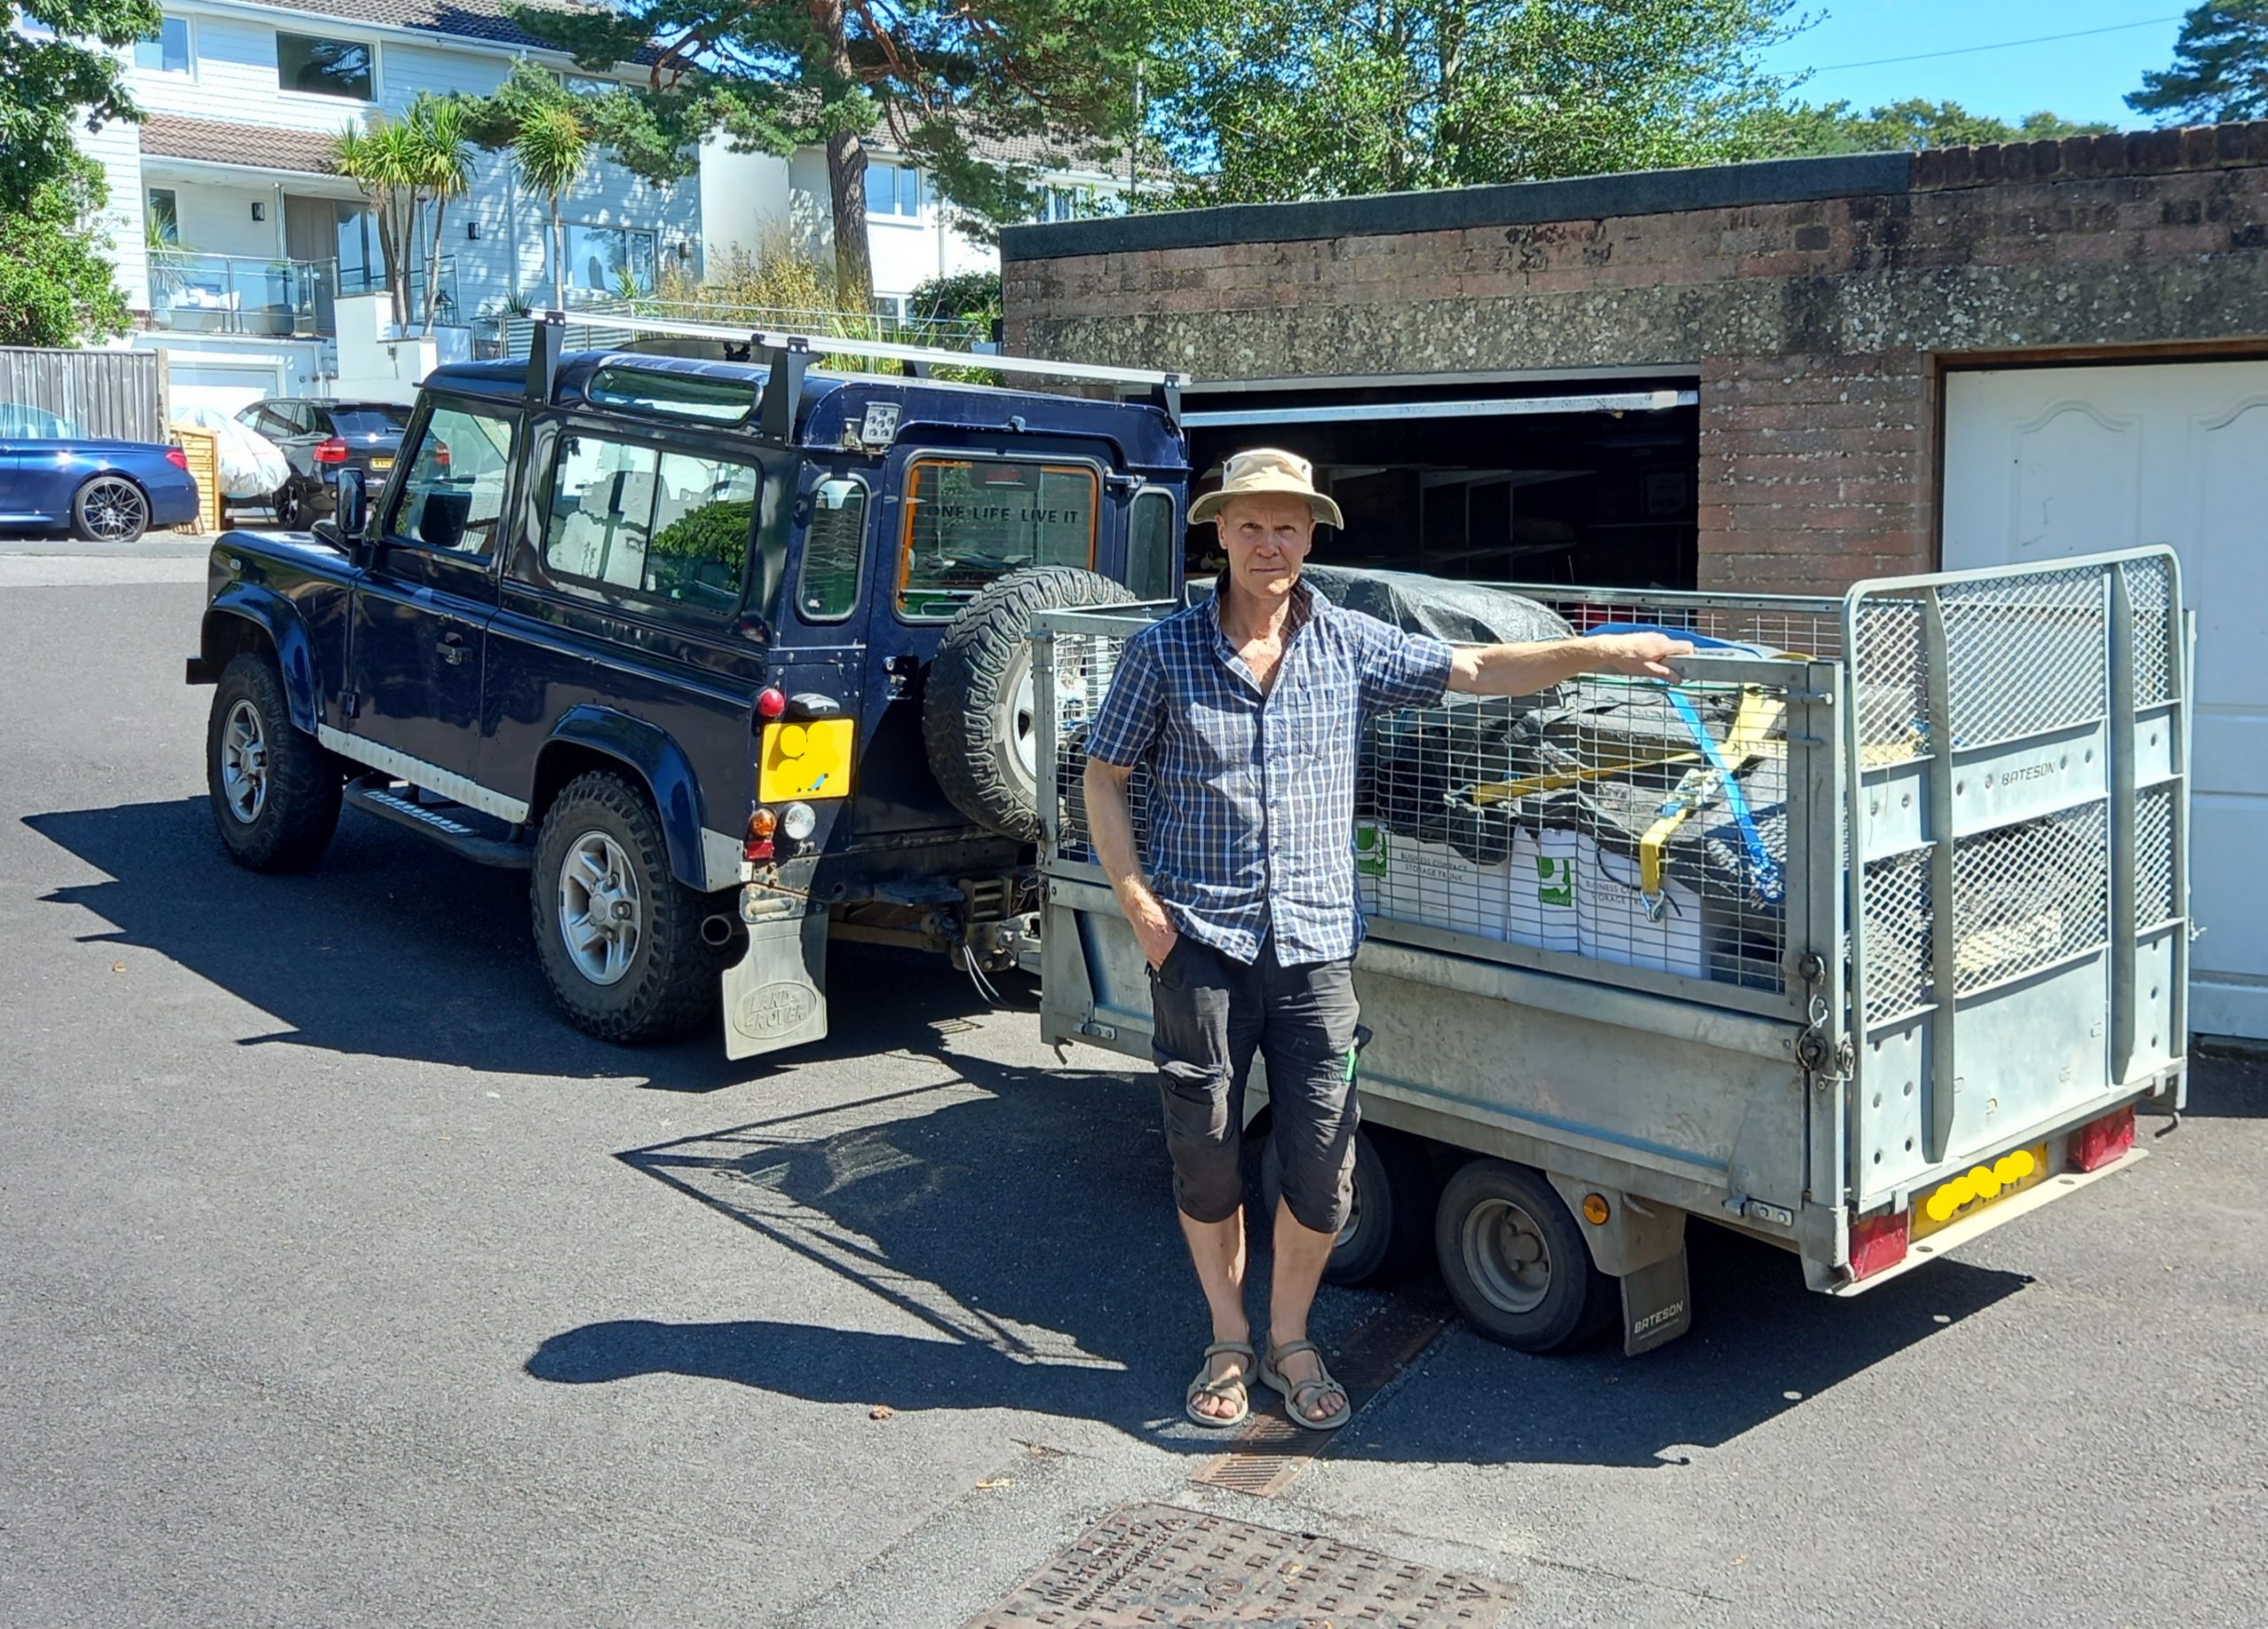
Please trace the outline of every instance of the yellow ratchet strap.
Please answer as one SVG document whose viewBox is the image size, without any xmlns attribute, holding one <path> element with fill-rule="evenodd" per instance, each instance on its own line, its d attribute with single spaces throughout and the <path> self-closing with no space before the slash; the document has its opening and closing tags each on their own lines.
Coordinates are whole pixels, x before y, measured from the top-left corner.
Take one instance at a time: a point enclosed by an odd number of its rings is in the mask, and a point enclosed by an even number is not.
<svg viewBox="0 0 2268 1629">
<path fill-rule="evenodd" d="M 1641 896 L 1650 900 L 1658 898 L 1664 887 L 1666 844 L 1689 816 L 1706 803 L 1713 794 L 1718 776 L 1713 768 L 1689 772 L 1664 804 L 1659 817 L 1642 836 L 1639 846 Z M 1744 687 L 1742 699 L 1724 744 L 1723 756 L 1732 771 L 1738 772 L 1767 751 L 1768 738 L 1784 715 L 1785 701 L 1753 686 Z"/>
</svg>

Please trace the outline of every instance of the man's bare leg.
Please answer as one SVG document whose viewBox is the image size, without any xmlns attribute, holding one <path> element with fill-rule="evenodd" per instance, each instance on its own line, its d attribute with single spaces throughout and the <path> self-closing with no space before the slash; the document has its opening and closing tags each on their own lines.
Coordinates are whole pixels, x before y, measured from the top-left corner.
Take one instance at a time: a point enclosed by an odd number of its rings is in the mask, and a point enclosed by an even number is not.
<svg viewBox="0 0 2268 1629">
<path fill-rule="evenodd" d="M 1275 1217 L 1269 1341 L 1272 1349 L 1308 1339 L 1307 1319 L 1337 1236 L 1309 1230 L 1295 1220 L 1287 1206 L 1279 1201 Z M 1307 1351 L 1283 1361 L 1278 1371 L 1292 1385 L 1316 1378 L 1322 1371 L 1319 1354 Z M 1342 1408 L 1343 1391 L 1335 1385 L 1309 1394 L 1305 1414 L 1309 1420 L 1327 1418 Z"/>
<path fill-rule="evenodd" d="M 1214 1341 L 1250 1341 L 1251 1330 L 1243 1297 L 1247 1254 L 1241 1207 L 1223 1222 L 1207 1223 L 1182 1214 L 1178 1216 L 1210 1314 Z M 1208 1372 L 1212 1378 L 1239 1377 L 1252 1382 L 1248 1361 L 1234 1354 L 1220 1354 L 1212 1360 Z M 1194 1405 L 1200 1412 L 1223 1419 L 1236 1412 L 1230 1400 L 1216 1396 L 1200 1396 Z"/>
</svg>

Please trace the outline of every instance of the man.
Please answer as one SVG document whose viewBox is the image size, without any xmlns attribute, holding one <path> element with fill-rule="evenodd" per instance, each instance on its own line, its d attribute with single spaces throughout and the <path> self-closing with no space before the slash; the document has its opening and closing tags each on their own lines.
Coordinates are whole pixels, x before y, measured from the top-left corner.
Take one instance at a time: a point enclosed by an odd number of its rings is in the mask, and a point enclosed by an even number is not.
<svg viewBox="0 0 2268 1629">
<path fill-rule="evenodd" d="M 1229 565 L 1208 599 L 1158 622 L 1129 642 L 1089 738 L 1084 787 L 1092 844 L 1150 967 L 1166 1136 L 1177 1210 L 1211 1317 L 1214 1339 L 1184 1400 L 1186 1416 L 1202 1427 L 1231 1427 L 1247 1417 L 1253 1376 L 1283 1395 L 1292 1421 L 1317 1431 L 1343 1426 L 1352 1409 L 1306 1332 L 1309 1310 L 1348 1205 L 1357 1113 L 1353 1080 L 1357 1010 L 1350 965 L 1362 935 L 1351 846 L 1356 752 L 1363 722 L 1384 710 L 1437 702 L 1447 690 L 1499 695 L 1529 694 L 1586 671 L 1674 679 L 1665 660 L 1691 648 L 1657 633 L 1460 648 L 1334 606 L 1298 581 L 1317 523 L 1343 526 L 1336 503 L 1314 490 L 1310 465 L 1285 452 L 1257 448 L 1228 459 L 1223 485 L 1192 507 L 1192 524 L 1215 516 Z M 1283 1195 L 1275 1221 L 1269 1353 L 1256 1362 L 1243 1294 L 1246 1261 L 1239 1154 L 1245 1078 L 1255 1049 L 1265 1058 Z M 1148 877 L 1135 848 L 1127 789 L 1134 768 L 1150 767 Z"/>
</svg>

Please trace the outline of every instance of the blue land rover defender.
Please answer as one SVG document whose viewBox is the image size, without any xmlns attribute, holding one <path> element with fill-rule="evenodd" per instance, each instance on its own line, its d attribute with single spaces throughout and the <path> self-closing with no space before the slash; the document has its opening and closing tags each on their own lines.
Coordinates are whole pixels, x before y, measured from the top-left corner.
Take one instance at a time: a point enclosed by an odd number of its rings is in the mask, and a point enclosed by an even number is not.
<svg viewBox="0 0 2268 1629">
<path fill-rule="evenodd" d="M 229 855 L 254 872 L 305 869 L 319 860 L 346 803 L 406 826 L 478 862 L 529 870 L 536 951 L 563 1010 L 591 1034 L 626 1042 L 685 1031 L 713 1009 L 721 976 L 727 1052 L 743 1058 L 824 1036 L 828 935 L 940 949 L 982 971 L 1009 966 L 1037 923 L 1030 615 L 1040 608 L 1169 600 L 1179 593 L 1187 465 L 1173 379 L 1152 375 L 1153 401 L 1107 400 L 936 381 L 910 353 L 905 376 L 812 370 L 815 343 L 756 335 L 721 347 L 676 324 L 665 344 L 760 361 L 617 351 L 561 354 L 556 321 L 538 322 L 529 360 L 444 366 L 425 381 L 398 460 L 374 506 L 350 479 L 336 520 L 292 534 L 230 531 L 216 541 L 191 683 L 214 684 L 206 756 L 213 818 Z"/>
</svg>

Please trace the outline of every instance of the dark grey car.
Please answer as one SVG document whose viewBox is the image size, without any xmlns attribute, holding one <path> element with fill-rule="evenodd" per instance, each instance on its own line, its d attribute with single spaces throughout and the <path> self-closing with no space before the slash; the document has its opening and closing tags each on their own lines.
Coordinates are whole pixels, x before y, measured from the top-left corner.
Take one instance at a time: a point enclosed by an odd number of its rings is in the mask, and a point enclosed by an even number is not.
<svg viewBox="0 0 2268 1629">
<path fill-rule="evenodd" d="M 280 447 L 291 467 L 291 478 L 272 499 L 276 519 L 284 528 L 299 529 L 335 510 L 338 474 L 345 469 L 361 469 L 371 489 L 384 484 L 412 411 L 408 405 L 388 402 L 336 401 L 307 399 L 270 399 L 249 405 L 236 415 L 239 422 Z"/>
</svg>

